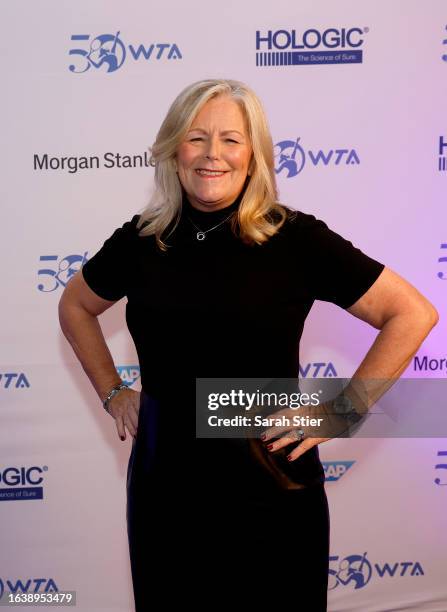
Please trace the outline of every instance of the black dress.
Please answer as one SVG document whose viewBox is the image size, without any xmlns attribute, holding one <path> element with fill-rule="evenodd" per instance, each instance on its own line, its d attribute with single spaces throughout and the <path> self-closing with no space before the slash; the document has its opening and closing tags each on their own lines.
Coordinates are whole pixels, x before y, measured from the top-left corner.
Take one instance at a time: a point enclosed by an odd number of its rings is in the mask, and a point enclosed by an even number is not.
<svg viewBox="0 0 447 612">
<path fill-rule="evenodd" d="M 324 485 L 324 473 L 316 446 L 290 464 L 284 459 L 292 447 L 270 454 L 258 440 L 202 439 L 195 436 L 195 377 L 294 377 L 298 376 L 299 344 L 305 320 L 315 299 L 330 301 L 346 309 L 369 289 L 385 266 L 359 250 L 312 215 L 290 211 L 284 227 L 263 245 L 247 246 L 232 233 L 229 220 L 207 233 L 203 241 L 196 240 L 197 229 L 211 228 L 237 210 L 240 198 L 221 211 L 203 212 L 193 208 L 184 195 L 180 224 L 166 240 L 170 246 L 167 252 L 160 252 L 153 237 L 138 238 L 136 227 L 139 215 L 119 227 L 82 269 L 86 282 L 100 297 L 115 301 L 127 295 L 126 320 L 139 356 L 142 389 L 138 429 L 129 461 L 127 485 L 127 513 L 130 555 L 137 612 L 149 609 L 156 594 L 177 602 L 209 602 L 207 590 L 211 586 L 220 601 L 237 597 L 256 605 L 275 592 L 283 603 L 287 594 L 296 610 L 326 611 L 329 544 L 329 516 Z M 304 607 L 298 607 L 304 595 L 308 601 Z M 194 578 L 184 579 L 187 567 Z"/>
</svg>

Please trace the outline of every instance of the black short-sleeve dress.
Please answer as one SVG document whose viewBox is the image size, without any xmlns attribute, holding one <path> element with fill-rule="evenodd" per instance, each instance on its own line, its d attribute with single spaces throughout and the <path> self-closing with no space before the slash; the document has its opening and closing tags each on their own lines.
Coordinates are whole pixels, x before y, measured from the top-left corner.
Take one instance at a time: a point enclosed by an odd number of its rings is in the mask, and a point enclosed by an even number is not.
<svg viewBox="0 0 447 612">
<path fill-rule="evenodd" d="M 170 245 L 166 253 L 159 250 L 153 237 L 138 237 L 138 214 L 115 231 L 82 269 L 85 281 L 98 296 L 112 301 L 127 296 L 126 321 L 139 357 L 142 389 L 138 429 L 129 461 L 127 485 L 127 521 L 136 611 L 146 610 L 168 575 L 177 583 L 185 576 L 185 568 L 192 563 L 195 578 L 182 586 L 182 598 L 198 597 L 212 581 L 222 597 L 235 595 L 235 575 L 244 575 L 243 587 L 237 582 L 237 593 L 259 603 L 267 589 L 299 588 L 313 603 L 299 608 L 299 595 L 293 597 L 297 610 L 326 611 L 329 542 L 329 521 L 323 471 L 316 446 L 290 464 L 284 459 L 291 447 L 271 455 L 259 441 L 195 438 L 195 378 L 298 377 L 299 347 L 304 322 L 315 300 L 330 301 L 344 309 L 352 305 L 373 285 L 384 267 L 312 215 L 286 209 L 289 217 L 278 233 L 262 245 L 246 245 L 231 232 L 230 217 L 240 206 L 240 197 L 223 210 L 206 212 L 195 209 L 184 195 L 180 223 L 165 241 Z M 210 229 L 203 240 L 197 240 L 197 231 Z"/>
</svg>

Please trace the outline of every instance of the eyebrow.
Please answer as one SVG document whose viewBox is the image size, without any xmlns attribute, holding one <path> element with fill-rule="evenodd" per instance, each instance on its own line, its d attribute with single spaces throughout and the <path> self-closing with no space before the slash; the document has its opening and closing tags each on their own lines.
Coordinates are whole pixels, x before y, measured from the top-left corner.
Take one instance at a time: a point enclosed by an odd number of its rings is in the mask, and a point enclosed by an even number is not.
<svg viewBox="0 0 447 612">
<path fill-rule="evenodd" d="M 233 129 L 229 129 L 231 130 L 225 130 L 220 133 L 224 135 L 230 133 L 236 133 L 240 135 L 242 138 L 244 135 L 242 133 L 237 130 Z M 206 133 L 206 130 L 205 130 L 201 128 L 190 128 L 189 132 L 196 131 L 203 132 L 201 133 Z"/>
</svg>

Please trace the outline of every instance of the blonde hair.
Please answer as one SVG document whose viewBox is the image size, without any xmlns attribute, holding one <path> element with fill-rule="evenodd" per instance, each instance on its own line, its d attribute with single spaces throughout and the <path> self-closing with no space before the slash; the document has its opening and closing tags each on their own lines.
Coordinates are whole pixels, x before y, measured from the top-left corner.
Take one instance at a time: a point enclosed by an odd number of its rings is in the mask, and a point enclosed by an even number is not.
<svg viewBox="0 0 447 612">
<path fill-rule="evenodd" d="M 286 209 L 276 201 L 278 196 L 274 170 L 273 144 L 266 117 L 260 101 L 255 93 L 246 85 L 240 81 L 221 79 L 215 80 L 209 79 L 195 82 L 184 89 L 173 102 L 159 130 L 155 142 L 151 148 L 151 165 L 155 167 L 154 190 L 148 206 L 144 209 L 138 222 L 139 236 L 155 235 L 157 244 L 162 250 L 166 250 L 167 246 L 162 239 L 163 232 L 174 222 L 170 234 L 177 225 L 180 218 L 182 203 L 182 187 L 176 171 L 175 156 L 178 147 L 186 135 L 197 114 L 210 99 L 222 95 L 228 95 L 239 104 L 247 121 L 248 131 L 253 153 L 250 169 L 237 215 L 232 218 L 232 230 L 244 242 L 250 244 L 262 244 L 275 234 L 283 224 L 287 216 Z"/>
</svg>

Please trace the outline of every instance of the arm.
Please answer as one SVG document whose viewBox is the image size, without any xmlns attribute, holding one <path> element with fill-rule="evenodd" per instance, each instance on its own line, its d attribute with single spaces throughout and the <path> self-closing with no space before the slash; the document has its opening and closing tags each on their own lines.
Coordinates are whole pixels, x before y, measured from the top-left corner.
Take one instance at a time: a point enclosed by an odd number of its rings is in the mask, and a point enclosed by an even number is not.
<svg viewBox="0 0 447 612">
<path fill-rule="evenodd" d="M 386 267 L 378 278 L 365 294 L 347 310 L 352 315 L 381 330 L 344 391 L 344 395 L 351 399 L 358 413 L 365 414 L 370 406 L 376 402 L 399 377 L 408 365 L 421 344 L 438 320 L 438 313 L 431 303 L 409 283 Z M 288 459 L 294 461 L 310 448 L 332 438 L 308 437 L 290 451 Z M 269 445 L 269 450 L 274 451 L 291 443 L 293 438 L 285 436 Z M 290 427 L 271 428 L 265 432 L 264 441 L 268 441 L 277 434 L 290 429 Z"/>
<path fill-rule="evenodd" d="M 59 303 L 59 319 L 62 331 L 70 344 L 101 401 L 106 397 L 111 388 L 122 382 L 117 372 L 110 352 L 106 343 L 97 317 L 116 302 L 103 299 L 91 290 L 84 279 L 80 270 L 66 286 Z M 114 397 L 109 404 L 111 413 L 116 422 L 118 433 L 123 441 L 125 437 L 124 423 L 127 427 L 132 436 L 136 427 L 137 418 L 132 410 L 128 416 L 124 410 L 123 397 L 130 394 L 127 390 L 123 390 Z"/>
<path fill-rule="evenodd" d="M 356 395 L 360 396 L 360 405 L 367 409 L 373 404 L 389 389 L 405 370 L 425 338 L 438 321 L 438 313 L 431 303 L 414 287 L 389 268 L 385 268 L 377 280 L 367 292 L 354 304 L 346 310 L 354 316 L 381 330 L 354 374 L 346 390 L 346 396 L 351 394 L 355 406 Z"/>
</svg>

